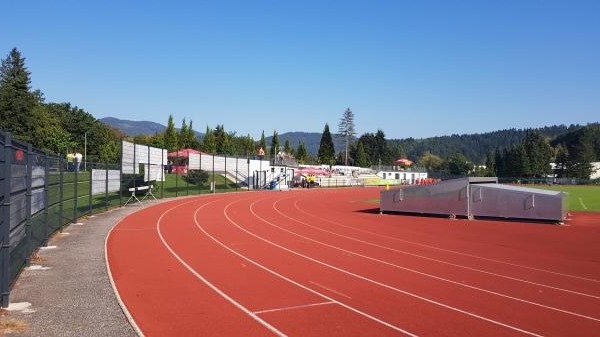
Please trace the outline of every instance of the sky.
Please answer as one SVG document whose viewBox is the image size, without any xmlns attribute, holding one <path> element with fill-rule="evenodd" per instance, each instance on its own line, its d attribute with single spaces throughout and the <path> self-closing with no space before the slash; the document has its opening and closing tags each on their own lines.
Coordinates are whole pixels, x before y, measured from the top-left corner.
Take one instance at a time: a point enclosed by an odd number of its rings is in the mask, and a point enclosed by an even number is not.
<svg viewBox="0 0 600 337">
<path fill-rule="evenodd" d="M 222 125 L 226 131 L 258 139 L 264 130 L 266 136 L 296 131 L 322 132 L 326 123 L 334 134 L 346 108 L 352 109 L 357 136 L 382 130 L 387 139 L 418 138 L 548 126 L 592 123 L 600 121 L 600 1 L 567 0 L 439 1 L 429 0 L 233 1 L 111 1 L 58 0 L 54 1 L 4 0 L 0 17 L 0 58 L 5 59 L 14 46 L 20 51 L 31 74 L 31 87 L 43 91 L 47 102 L 70 102 L 98 118 L 109 117 L 140 121 L 151 121 L 166 125 L 170 114 L 178 128 L 184 118 L 199 132 Z"/>
</svg>

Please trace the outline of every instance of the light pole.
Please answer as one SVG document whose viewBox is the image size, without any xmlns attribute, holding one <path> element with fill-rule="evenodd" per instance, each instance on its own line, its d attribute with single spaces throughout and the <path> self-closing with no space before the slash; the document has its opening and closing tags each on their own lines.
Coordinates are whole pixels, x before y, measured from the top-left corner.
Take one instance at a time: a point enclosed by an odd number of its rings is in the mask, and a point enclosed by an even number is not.
<svg viewBox="0 0 600 337">
<path fill-rule="evenodd" d="M 87 171 L 87 132 L 85 132 L 84 135 L 84 171 Z"/>
</svg>

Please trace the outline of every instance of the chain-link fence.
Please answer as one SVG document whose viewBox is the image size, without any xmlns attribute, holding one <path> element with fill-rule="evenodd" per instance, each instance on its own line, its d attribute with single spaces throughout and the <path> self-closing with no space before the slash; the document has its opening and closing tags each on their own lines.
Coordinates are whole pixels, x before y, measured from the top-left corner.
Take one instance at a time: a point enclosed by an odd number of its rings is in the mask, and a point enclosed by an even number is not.
<svg viewBox="0 0 600 337">
<path fill-rule="evenodd" d="M 134 207 L 141 205 L 149 198 L 154 199 L 221 192 L 240 191 L 256 188 L 264 188 L 268 180 L 272 180 L 269 162 L 253 158 L 211 155 L 199 153 L 191 156 L 170 155 L 164 150 L 137 144 L 123 142 L 121 163 L 98 163 L 77 161 L 77 156 L 67 156 L 45 153 L 12 138 L 11 134 L 0 132 L 0 238 L 2 243 L 0 250 L 0 307 L 8 307 L 10 288 L 23 268 L 28 265 L 33 254 L 40 247 L 46 245 L 50 237 L 66 225 L 76 222 L 83 217 L 106 211 L 110 208 L 123 206 Z"/>
</svg>

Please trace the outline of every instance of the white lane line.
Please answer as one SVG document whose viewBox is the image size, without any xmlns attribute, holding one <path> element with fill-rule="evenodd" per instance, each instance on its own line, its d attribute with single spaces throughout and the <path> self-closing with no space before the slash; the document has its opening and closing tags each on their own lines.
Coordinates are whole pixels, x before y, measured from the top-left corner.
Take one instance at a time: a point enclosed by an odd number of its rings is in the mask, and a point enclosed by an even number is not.
<svg viewBox="0 0 600 337">
<path fill-rule="evenodd" d="M 311 228 L 333 235 L 357 242 L 358 242 L 394 252 L 403 254 L 434 262 L 468 270 L 515 281 L 555 290 L 592 298 L 596 299 L 600 299 L 600 296 L 580 292 L 568 289 L 561 288 L 545 284 L 522 279 L 510 276 L 500 274 L 480 269 L 470 267 L 445 261 L 401 250 L 396 249 L 351 237 L 317 227 L 288 216 L 277 209 L 274 204 L 273 208 L 281 215 L 289 219 Z M 324 220 L 329 222 L 327 219 L 322 219 Z"/>
<path fill-rule="evenodd" d="M 165 240 L 160 229 L 160 225 L 163 218 L 166 214 L 183 205 L 195 202 L 197 200 L 193 200 L 172 207 L 161 214 L 156 224 L 156 229 L 160 239 L 168 251 L 193 275 L 200 280 L 206 285 L 237 308 L 278 336 L 287 336 L 285 334 L 274 327 L 254 313 L 242 305 L 217 287 L 197 272 L 179 256 Z M 204 204 L 197 208 L 196 212 L 202 208 L 219 200 L 214 200 Z M 194 221 L 196 221 L 195 216 L 195 212 L 194 217 Z"/>
<path fill-rule="evenodd" d="M 381 320 L 376 317 L 345 304 L 315 290 L 305 286 L 283 275 L 282 275 L 271 269 L 234 250 L 207 232 L 197 221 L 197 211 L 194 215 L 194 220 L 197 227 L 208 237 L 228 251 L 236 255 L 263 270 L 301 288 L 319 296 L 327 300 L 335 303 L 349 310 L 383 325 L 407 335 L 416 337 L 417 335 L 387 322 Z M 223 211 L 224 215 L 232 225 L 243 230 L 235 221 L 231 219 L 227 213 L 230 206 L 238 201 L 233 201 L 227 205 Z M 257 236 L 249 232 L 250 235 Z"/>
<path fill-rule="evenodd" d="M 495 263 L 502 264 L 525 269 L 548 273 L 565 277 L 600 283 L 600 279 L 595 279 L 574 275 L 528 266 L 518 264 L 479 256 L 457 251 L 442 248 L 416 242 L 406 240 L 391 236 L 385 235 L 338 223 L 334 221 L 325 218 L 319 217 L 304 210 L 297 206 L 297 201 L 293 204 L 297 210 L 313 218 L 333 224 L 337 226 L 347 228 L 356 231 L 369 234 L 375 236 L 390 239 L 397 241 L 402 242 L 416 246 L 423 247 L 444 252 L 451 253 L 472 258 Z"/>
<path fill-rule="evenodd" d="M 332 301 L 325 301 L 327 302 L 323 302 L 311 304 L 302 305 L 286 307 L 273 309 L 269 309 L 257 311 L 254 311 L 255 314 L 261 314 L 273 312 L 289 311 L 290 310 L 303 309 L 305 308 L 319 306 L 331 304 L 338 304 Z"/>
<path fill-rule="evenodd" d="M 559 291 L 592 298 L 596 299 L 600 299 L 600 296 L 580 292 L 531 281 L 526 280 L 510 276 L 500 274 L 449 262 L 409 252 L 396 249 L 351 237 L 317 227 L 288 216 L 279 210 L 274 206 L 275 211 L 281 215 L 291 220 L 311 228 L 333 235 L 364 244 L 383 249 L 435 262 L 455 267 L 477 272 L 493 276 L 542 287 Z"/>
<path fill-rule="evenodd" d="M 309 281 L 309 283 L 313 284 L 319 287 L 335 294 L 346 298 L 349 299 L 351 299 L 351 297 L 347 295 L 337 291 L 331 288 L 325 286 L 313 281 Z"/>
<path fill-rule="evenodd" d="M 347 254 L 355 256 L 386 265 L 395 268 L 414 273 L 423 276 L 450 283 L 459 286 L 501 297 L 520 302 L 563 313 L 583 318 L 600 322 L 600 319 L 593 317 L 538 303 L 508 295 L 466 284 L 431 274 L 398 265 L 382 260 L 354 252 L 332 245 L 307 237 L 272 223 L 254 213 L 253 214 L 267 224 L 280 230 L 301 238 L 329 248 L 337 250 Z M 293 219 L 291 220 L 298 221 Z"/>
<path fill-rule="evenodd" d="M 429 303 L 476 318 L 513 330 L 526 334 L 534 336 L 542 336 L 530 331 L 529 331 L 504 323 L 455 307 L 397 288 L 368 278 L 335 266 L 300 253 L 271 241 L 249 231 L 240 226 L 236 223 L 232 221 L 232 224 L 241 230 L 258 239 L 283 250 L 318 264 L 351 276 L 356 278 L 382 287 L 423 301 Z M 269 224 L 269 222 L 259 216 L 254 212 L 253 207 L 258 201 L 254 201 L 250 206 L 250 211 L 255 217 Z"/>
<path fill-rule="evenodd" d="M 584 200 L 580 197 L 578 198 L 579 202 L 585 211 L 586 209 L 587 211 L 587 208 L 583 201 Z"/>
</svg>

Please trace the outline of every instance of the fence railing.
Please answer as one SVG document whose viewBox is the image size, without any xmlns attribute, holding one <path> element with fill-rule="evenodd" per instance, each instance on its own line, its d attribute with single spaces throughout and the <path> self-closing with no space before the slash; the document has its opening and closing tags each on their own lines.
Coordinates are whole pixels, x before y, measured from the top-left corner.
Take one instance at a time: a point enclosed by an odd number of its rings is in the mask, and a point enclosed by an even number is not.
<svg viewBox="0 0 600 337">
<path fill-rule="evenodd" d="M 114 163 L 96 163 L 92 162 L 78 163 L 68 161 L 66 156 L 46 153 L 33 148 L 28 144 L 17 141 L 8 133 L 0 132 L 0 307 L 8 307 L 10 289 L 20 273 L 29 263 L 33 253 L 47 244 L 51 236 L 70 223 L 74 223 L 83 217 L 106 211 L 111 208 L 145 203 L 144 198 L 164 198 L 230 191 L 242 191 L 252 187 L 254 164 L 249 158 L 206 156 L 202 160 L 203 166 L 184 174 L 168 173 L 169 160 L 165 157 L 153 164 L 143 164 L 137 161 Z"/>
</svg>

